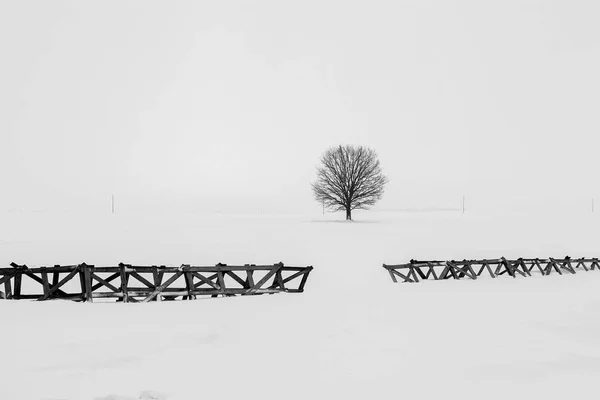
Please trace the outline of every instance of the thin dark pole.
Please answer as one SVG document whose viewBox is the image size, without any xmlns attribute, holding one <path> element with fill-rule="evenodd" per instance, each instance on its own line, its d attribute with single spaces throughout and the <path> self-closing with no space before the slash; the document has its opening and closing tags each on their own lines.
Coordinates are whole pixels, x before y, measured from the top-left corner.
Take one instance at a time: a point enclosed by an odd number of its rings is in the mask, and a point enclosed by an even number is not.
<svg viewBox="0 0 600 400">
<path fill-rule="evenodd" d="M 112 214 L 116 213 L 115 212 L 114 197 L 114 193 L 111 197 L 111 206 Z"/>
<path fill-rule="evenodd" d="M 465 196 L 463 196 L 462 201 L 462 214 L 466 213 L 465 212 Z"/>
</svg>

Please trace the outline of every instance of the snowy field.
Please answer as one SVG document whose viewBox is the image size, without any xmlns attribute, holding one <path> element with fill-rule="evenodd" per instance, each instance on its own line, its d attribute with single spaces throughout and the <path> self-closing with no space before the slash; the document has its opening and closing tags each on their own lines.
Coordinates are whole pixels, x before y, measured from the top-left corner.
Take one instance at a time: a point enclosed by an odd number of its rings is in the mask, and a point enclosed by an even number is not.
<svg viewBox="0 0 600 400">
<path fill-rule="evenodd" d="M 142 304 L 88 304 L 61 302 L 0 301 L 0 341 L 2 349 L 0 400 L 101 400 L 165 399 L 169 400 L 224 399 L 505 399 L 598 399 L 600 392 L 596 383 L 600 367 L 600 270 L 563 275 L 471 280 L 394 284 L 380 264 L 406 262 L 412 258 L 425 259 L 524 257 L 600 257 L 598 216 L 578 214 L 566 215 L 487 214 L 448 212 L 410 213 L 357 213 L 355 222 L 337 221 L 342 215 L 311 216 L 211 215 L 102 215 L 12 212 L 0 215 L 0 264 L 4 267 L 12 261 L 33 266 L 84 262 L 98 265 L 124 262 L 139 264 L 285 263 L 289 265 L 314 265 L 304 293 Z"/>
</svg>

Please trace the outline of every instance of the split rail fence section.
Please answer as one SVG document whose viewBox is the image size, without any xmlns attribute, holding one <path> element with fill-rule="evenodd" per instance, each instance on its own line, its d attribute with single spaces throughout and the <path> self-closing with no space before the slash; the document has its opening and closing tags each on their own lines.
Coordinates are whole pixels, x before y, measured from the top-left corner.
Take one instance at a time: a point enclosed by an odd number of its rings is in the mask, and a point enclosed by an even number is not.
<svg viewBox="0 0 600 400">
<path fill-rule="evenodd" d="M 0 268 L 0 299 L 28 299 L 41 301 L 45 300 L 62 299 L 91 302 L 95 299 L 106 298 L 114 298 L 123 302 L 143 302 L 169 300 L 190 300 L 202 296 L 224 296 L 269 294 L 283 292 L 302 293 L 312 267 L 290 267 L 280 263 L 272 265 L 259 265 L 229 266 L 225 264 L 218 264 L 214 266 L 196 266 L 184 265 L 180 267 L 150 266 L 135 266 L 122 263 L 115 267 L 99 267 L 85 264 L 62 266 L 29 268 L 25 265 L 19 265 L 12 263 L 10 268 Z M 22 283 L 25 279 L 33 281 L 41 292 L 33 293 L 22 293 L 23 287 Z"/>
<path fill-rule="evenodd" d="M 575 274 L 577 269 L 591 270 L 600 269 L 600 262 L 598 258 L 585 259 L 587 258 L 573 259 L 567 257 L 560 259 L 549 258 L 545 259 L 528 259 L 520 258 L 516 260 L 509 260 L 503 257 L 499 259 L 494 259 L 451 261 L 423 261 L 411 260 L 409 264 L 391 265 L 382 264 L 384 268 L 388 271 L 393 281 L 397 283 L 399 278 L 403 282 L 416 283 L 420 280 L 437 280 L 466 278 L 475 280 L 485 271 L 493 278 L 505 274 L 516 278 L 518 274 L 524 277 L 531 276 L 531 272 L 538 270 L 544 276 L 549 275 L 554 272 L 560 274 L 566 273 Z"/>
</svg>

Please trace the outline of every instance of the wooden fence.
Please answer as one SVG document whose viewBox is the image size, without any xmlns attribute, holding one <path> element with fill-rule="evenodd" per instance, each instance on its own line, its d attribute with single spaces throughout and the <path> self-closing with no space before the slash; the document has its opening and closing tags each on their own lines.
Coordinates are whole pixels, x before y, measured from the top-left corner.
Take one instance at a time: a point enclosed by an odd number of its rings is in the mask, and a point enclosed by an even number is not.
<svg viewBox="0 0 600 400">
<path fill-rule="evenodd" d="M 183 265 L 179 267 L 151 266 L 135 266 L 121 263 L 117 266 L 105 267 L 84 264 L 65 266 L 43 267 L 30 268 L 12 263 L 10 268 L 0 268 L 0 298 L 17 300 L 28 299 L 41 301 L 45 300 L 60 299 L 91 302 L 95 299 L 116 299 L 123 302 L 143 302 L 167 300 L 190 300 L 200 296 L 224 296 L 269 294 L 283 292 L 302 292 L 313 267 L 290 267 L 283 264 L 231 266 L 220 264 L 213 266 L 197 266 Z M 23 280 L 33 281 L 38 293 L 23 293 Z"/>
<path fill-rule="evenodd" d="M 505 274 L 515 278 L 519 275 L 524 277 L 531 276 L 531 273 L 539 271 L 542 275 L 549 275 L 553 273 L 561 274 L 566 273 L 575 274 L 577 269 L 591 270 L 600 269 L 600 262 L 598 258 L 585 259 L 587 258 L 573 259 L 567 257 L 560 259 L 549 258 L 545 259 L 528 259 L 520 258 L 516 260 L 509 260 L 503 257 L 499 259 L 494 259 L 451 261 L 423 261 L 411 260 L 409 264 L 391 265 L 382 264 L 384 268 L 388 271 L 393 281 L 397 283 L 399 278 L 404 282 L 416 283 L 420 280 L 428 280 L 459 279 L 466 278 L 475 280 L 485 271 L 493 278 Z"/>
</svg>

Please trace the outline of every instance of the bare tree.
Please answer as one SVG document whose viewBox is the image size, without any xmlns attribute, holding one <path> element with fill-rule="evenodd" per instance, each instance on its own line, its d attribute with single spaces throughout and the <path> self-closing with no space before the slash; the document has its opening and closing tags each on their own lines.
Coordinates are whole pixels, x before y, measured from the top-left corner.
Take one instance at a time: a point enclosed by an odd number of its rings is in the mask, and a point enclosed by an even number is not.
<svg viewBox="0 0 600 400">
<path fill-rule="evenodd" d="M 388 180 L 382 172 L 377 154 L 374 150 L 361 146 L 340 146 L 329 148 L 322 156 L 321 165 L 317 169 L 317 179 L 312 185 L 313 192 L 316 200 L 329 209 L 335 211 L 346 211 L 346 219 L 351 220 L 352 209 L 367 209 L 380 200 L 384 192 L 384 188 Z"/>
</svg>

